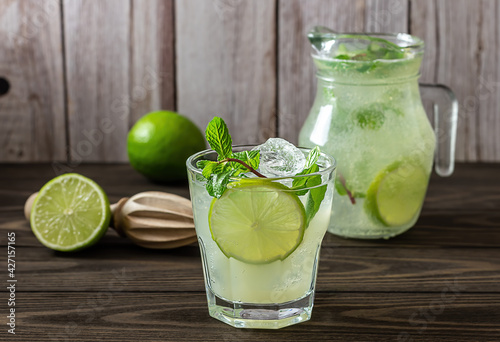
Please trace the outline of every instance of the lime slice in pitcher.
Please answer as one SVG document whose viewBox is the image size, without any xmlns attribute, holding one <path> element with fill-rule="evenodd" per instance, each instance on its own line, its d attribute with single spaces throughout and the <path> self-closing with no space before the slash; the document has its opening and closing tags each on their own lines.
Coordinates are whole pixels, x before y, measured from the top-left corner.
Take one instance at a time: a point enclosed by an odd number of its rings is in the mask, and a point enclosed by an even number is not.
<svg viewBox="0 0 500 342">
<path fill-rule="evenodd" d="M 367 212 L 387 226 L 402 226 L 412 221 L 418 213 L 424 199 L 428 182 L 428 176 L 424 169 L 420 166 L 407 163 L 397 162 L 388 167 L 377 175 L 368 189 L 365 204 L 365 209 Z"/>
<path fill-rule="evenodd" d="M 220 198 L 212 201 L 209 216 L 209 222 L 213 240 L 217 243 L 222 252 L 228 257 L 232 257 L 243 262 L 255 264 L 263 264 L 284 259 L 292 253 L 302 241 L 306 224 L 306 217 L 304 207 L 298 196 L 290 192 L 288 188 L 280 184 L 258 180 L 245 180 L 236 183 L 232 183 Z"/>
<path fill-rule="evenodd" d="M 30 220 L 32 231 L 40 242 L 47 247 L 60 251 L 73 251 L 89 247 L 99 240 L 105 233 L 108 227 L 111 215 L 107 196 L 99 185 L 90 179 L 78 174 L 64 174 L 53 179 L 43 186 L 35 200 L 31 211 Z"/>
</svg>

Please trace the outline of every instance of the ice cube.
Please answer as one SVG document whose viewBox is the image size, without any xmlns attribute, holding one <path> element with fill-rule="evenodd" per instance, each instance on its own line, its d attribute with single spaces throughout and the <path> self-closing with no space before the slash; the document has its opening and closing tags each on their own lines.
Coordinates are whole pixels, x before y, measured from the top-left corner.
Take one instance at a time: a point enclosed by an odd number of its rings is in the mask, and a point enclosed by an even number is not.
<svg viewBox="0 0 500 342">
<path fill-rule="evenodd" d="M 286 140 L 279 138 L 269 138 L 265 143 L 253 148 L 253 150 L 260 150 L 260 160 L 259 171 L 267 176 L 276 177 L 285 177 L 292 176 L 302 171 L 305 165 L 306 159 L 302 151 Z"/>
</svg>

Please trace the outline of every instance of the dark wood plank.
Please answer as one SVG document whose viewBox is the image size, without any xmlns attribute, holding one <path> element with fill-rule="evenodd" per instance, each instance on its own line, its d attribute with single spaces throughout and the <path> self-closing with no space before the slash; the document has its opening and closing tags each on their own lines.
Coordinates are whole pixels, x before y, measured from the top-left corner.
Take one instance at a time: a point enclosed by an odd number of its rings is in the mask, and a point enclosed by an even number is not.
<svg viewBox="0 0 500 342">
<path fill-rule="evenodd" d="M 500 219 L 497 175 L 500 165 L 460 165 L 452 178 L 433 178 L 422 216 L 414 228 L 402 236 L 386 241 L 345 240 L 327 234 L 321 254 L 313 321 L 278 331 L 237 330 L 210 318 L 207 313 L 199 251 L 196 245 L 173 250 L 148 250 L 133 245 L 111 231 L 93 248 L 74 254 L 56 253 L 40 245 L 34 238 L 22 214 L 22 205 L 26 197 L 55 175 L 51 165 L 0 165 L 0 240 L 0 245 L 5 245 L 5 233 L 14 229 L 18 232 L 16 255 L 18 338 L 24 340 L 86 341 L 90 340 L 207 341 L 305 340 L 332 341 L 491 341 L 500 338 L 500 268 L 499 225 Z M 186 184 L 164 186 L 150 183 L 126 165 L 80 165 L 73 170 L 99 181 L 113 201 L 122 196 L 150 189 L 169 191 L 188 197 Z M 6 254 L 5 247 L 1 247 L 0 254 Z"/>
<path fill-rule="evenodd" d="M 447 293 L 413 294 L 347 294 L 317 293 L 312 320 L 307 322 L 276 331 L 235 329 L 208 316 L 205 294 L 201 293 L 189 293 L 181 294 L 161 293 L 145 294 L 120 292 L 121 283 L 99 294 L 58 292 L 52 293 L 20 293 L 17 306 L 18 322 L 17 332 L 23 340 L 84 341 L 277 341 L 430 341 L 438 342 L 449 341 L 493 341 L 499 338 L 500 294 L 472 294 L 453 292 L 454 288 L 442 287 Z"/>
<path fill-rule="evenodd" d="M 324 247 L 321 252 L 317 291 L 356 292 L 417 292 L 422 291 L 439 292 L 446 283 L 456 282 L 467 292 L 483 291 L 500 293 L 500 250 L 496 249 L 388 248 L 344 248 Z M 58 253 L 45 248 L 17 248 L 16 258 L 18 283 L 22 291 L 102 291 L 117 272 L 124 272 L 130 279 L 127 287 L 127 291 L 203 291 L 201 260 L 197 246 L 189 246 L 173 250 L 149 250 L 126 244 L 109 246 L 99 244 L 87 250 L 76 253 Z M 6 248 L 1 246 L 0 251 L 6 255 Z"/>
<path fill-rule="evenodd" d="M 82 164 L 72 167 L 68 167 L 57 163 L 52 165 L 46 164 L 35 164 L 27 165 L 5 164 L 0 164 L 0 207 L 5 205 L 10 206 L 23 206 L 29 195 L 39 190 L 48 181 L 58 175 L 59 171 L 74 172 L 84 175 L 94 180 L 102 186 L 108 195 L 111 202 L 115 202 L 122 197 L 127 197 L 142 191 L 161 191 L 174 193 L 189 198 L 189 194 L 187 182 L 181 182 L 169 184 L 156 184 L 149 181 L 126 164 Z"/>
<path fill-rule="evenodd" d="M 64 98 L 63 62 L 61 34 L 61 15 L 59 1 L 49 0 L 28 0 L 24 1 L 9 0 L 0 2 L 0 77 L 8 82 L 10 87 L 7 93 L 0 95 L 0 161 L 19 162 L 49 162 L 55 160 L 66 161 L 66 140 Z"/>
<path fill-rule="evenodd" d="M 8 232 L 16 232 L 16 245 L 19 247 L 42 247 L 32 232 L 29 223 L 25 218 L 23 213 L 23 209 L 20 205 L 13 211 L 8 210 L 4 211 L 0 208 L 0 246 L 6 247 L 7 241 L 6 237 Z M 131 242 L 125 238 L 121 238 L 111 227 L 99 242 L 105 248 L 111 248 L 115 245 L 131 245 Z"/>
<path fill-rule="evenodd" d="M 326 247 L 336 247 L 340 248 L 349 247 L 394 248 L 435 248 L 440 247 L 467 248 L 471 247 L 500 248 L 500 212 L 465 211 L 458 213 L 454 211 L 424 211 L 415 226 L 400 236 L 387 240 L 372 240 L 344 239 L 328 233 L 325 236 L 323 244 Z M 5 245 L 5 237 L 8 232 L 15 231 L 18 237 L 17 242 L 18 246 L 26 247 L 31 246 L 37 247 L 41 245 L 31 232 L 29 225 L 23 215 L 23 206 L 0 207 L 0 245 Z M 99 243 L 105 248 L 111 248 L 116 244 L 130 244 L 127 239 L 119 238 L 111 228 Z"/>
<path fill-rule="evenodd" d="M 416 247 L 420 248 L 447 247 L 500 247 L 500 214 L 497 209 L 500 205 L 500 187 L 495 180 L 500 169 L 500 165 L 490 164 L 473 165 L 469 164 L 460 164 L 452 177 L 444 178 L 433 176 L 421 216 L 415 227 L 398 237 L 388 240 L 346 240 L 327 234 L 325 240 L 325 246 L 358 247 Z M 23 216 L 23 204 L 30 194 L 37 191 L 44 183 L 52 178 L 55 174 L 50 165 L 11 165 L 5 164 L 0 166 L 0 233 L 4 234 L 8 231 L 16 231 L 19 235 L 18 244 L 22 246 L 40 246 L 32 234 L 28 225 Z M 142 191 L 155 190 L 174 193 L 189 198 L 188 188 L 186 183 L 166 185 L 153 184 L 126 165 L 115 165 L 103 164 L 95 165 L 83 164 L 71 170 L 92 178 L 103 186 L 109 197 L 111 202 L 116 202 L 120 197 L 129 196 Z M 101 244 L 108 246 L 115 244 L 127 244 L 126 240 L 119 239 L 111 230 Z"/>
<path fill-rule="evenodd" d="M 152 190 L 172 192 L 189 198 L 187 183 L 176 183 L 165 185 L 151 183 L 135 171 L 129 165 L 119 164 L 81 164 L 73 167 L 69 167 L 59 164 L 29 164 L 25 165 L 7 164 L 0 164 L 0 206 L 9 206 L 22 205 L 30 194 L 39 190 L 41 186 L 54 177 L 61 171 L 76 172 L 93 179 L 103 187 L 112 201 L 124 196 L 129 196 L 138 192 Z M 440 211 L 447 210 L 460 212 L 467 211 L 496 211 L 500 206 L 500 164 L 461 164 L 456 165 L 455 173 L 451 177 L 441 178 L 433 173 L 424 206 L 424 212 L 434 210 Z"/>
<path fill-rule="evenodd" d="M 478 210 L 482 211 L 491 210 L 497 211 L 500 206 L 500 164 L 463 164 L 461 163 L 456 165 L 455 171 L 453 175 L 449 177 L 442 178 L 433 173 L 429 186 L 424 206 L 424 210 L 455 210 L 459 211 L 470 210 Z"/>
<path fill-rule="evenodd" d="M 376 291 L 399 292 L 418 292 L 422 291 L 439 292 L 446 283 L 457 283 L 466 292 L 500 292 L 500 251 L 496 249 L 442 249 L 375 248 L 324 248 L 321 253 L 318 277 L 318 291 L 358 291 L 367 292 Z"/>
<path fill-rule="evenodd" d="M 492 247 L 496 248 L 500 247 L 500 212 L 464 211 L 459 213 L 453 210 L 447 211 L 438 211 L 424 210 L 421 215 L 415 226 L 405 233 L 393 238 L 386 240 L 370 240 L 348 239 L 341 238 L 331 234 L 326 234 L 323 244 L 326 246 L 341 247 L 355 246 L 358 247 L 376 247 L 383 248 L 400 247 L 410 248 L 414 247 L 419 248 L 425 248 L 448 247 L 458 248 L 479 247 L 483 248 Z"/>
</svg>

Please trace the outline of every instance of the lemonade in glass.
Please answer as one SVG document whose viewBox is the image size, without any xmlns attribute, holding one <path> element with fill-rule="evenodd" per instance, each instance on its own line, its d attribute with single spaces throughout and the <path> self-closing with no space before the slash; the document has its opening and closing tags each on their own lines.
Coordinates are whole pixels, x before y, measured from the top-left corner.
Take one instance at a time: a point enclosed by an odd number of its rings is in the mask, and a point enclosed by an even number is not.
<svg viewBox="0 0 500 342">
<path fill-rule="evenodd" d="M 195 225 L 201 252 L 207 297 L 210 315 L 235 327 L 248 328 L 279 328 L 307 320 L 311 317 L 320 245 L 330 220 L 332 199 L 334 190 L 335 162 L 330 156 L 315 150 L 293 148 L 296 156 L 300 157 L 298 161 L 288 155 L 277 168 L 286 168 L 291 165 L 292 169 L 281 170 L 276 173 L 265 165 L 270 159 L 273 164 L 276 155 L 264 151 L 270 146 L 266 144 L 258 146 L 244 146 L 232 147 L 232 156 L 240 156 L 251 151 L 260 151 L 260 166 L 252 172 L 241 167 L 242 173 L 229 177 L 223 192 L 214 194 L 209 183 L 216 182 L 208 176 L 205 169 L 208 162 L 223 164 L 220 154 L 212 150 L 202 151 L 190 157 L 187 161 L 190 189 Z M 315 165 L 311 167 L 310 154 L 316 154 Z M 282 152 L 281 144 L 275 151 Z M 281 143 L 277 138 L 272 144 Z M 294 145 L 287 143 L 287 149 Z M 248 165 L 256 165 L 246 160 Z M 242 165 L 234 162 L 237 168 Z"/>
</svg>

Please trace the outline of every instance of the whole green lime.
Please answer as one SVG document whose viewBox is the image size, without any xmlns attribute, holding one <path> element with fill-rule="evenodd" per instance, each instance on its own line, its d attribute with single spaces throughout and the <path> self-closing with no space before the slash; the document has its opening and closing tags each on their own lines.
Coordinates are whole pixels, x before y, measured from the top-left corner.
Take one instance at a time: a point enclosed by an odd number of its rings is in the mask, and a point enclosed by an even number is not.
<svg viewBox="0 0 500 342">
<path fill-rule="evenodd" d="M 148 114 L 139 119 L 133 126 L 128 135 L 127 144 L 127 148 L 129 160 L 133 168 L 151 180 L 158 182 L 168 182 L 185 179 L 187 175 L 185 162 L 188 157 L 193 154 L 206 148 L 204 137 L 197 126 L 187 118 L 177 113 L 169 111 L 156 111 Z"/>
</svg>

